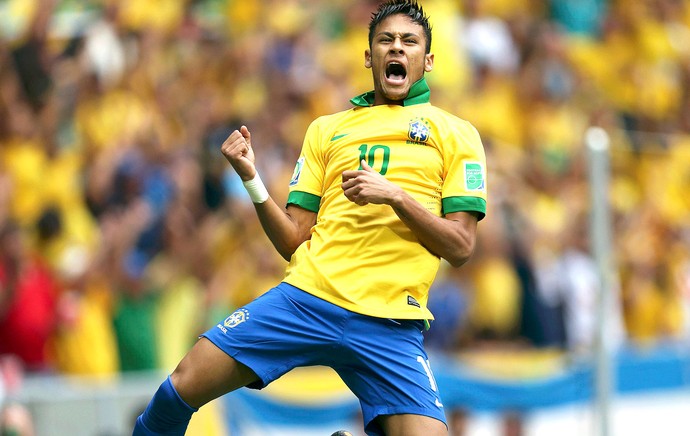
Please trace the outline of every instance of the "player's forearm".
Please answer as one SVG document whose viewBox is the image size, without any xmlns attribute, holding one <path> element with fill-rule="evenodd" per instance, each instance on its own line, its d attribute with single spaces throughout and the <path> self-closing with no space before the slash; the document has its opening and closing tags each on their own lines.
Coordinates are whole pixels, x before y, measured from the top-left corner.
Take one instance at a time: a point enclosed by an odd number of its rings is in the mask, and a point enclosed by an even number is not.
<svg viewBox="0 0 690 436">
<path fill-rule="evenodd" d="M 474 250 L 476 229 L 476 219 L 468 214 L 454 214 L 452 219 L 438 217 L 427 210 L 409 195 L 405 194 L 395 199 L 391 206 L 400 219 L 410 228 L 420 241 L 429 251 L 446 260 L 455 267 L 459 267 L 469 259 Z"/>
<path fill-rule="evenodd" d="M 256 212 L 264 231 L 275 248 L 284 259 L 289 260 L 296 249 L 306 238 L 302 235 L 297 224 L 286 211 L 275 203 L 272 198 L 270 198 L 262 203 L 254 203 Z"/>
</svg>

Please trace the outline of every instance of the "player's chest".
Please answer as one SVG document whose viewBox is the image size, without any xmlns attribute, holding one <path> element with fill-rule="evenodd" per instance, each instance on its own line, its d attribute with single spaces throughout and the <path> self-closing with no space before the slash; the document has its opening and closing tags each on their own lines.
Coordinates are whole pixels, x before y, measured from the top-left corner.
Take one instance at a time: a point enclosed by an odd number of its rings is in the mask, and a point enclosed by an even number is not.
<svg viewBox="0 0 690 436">
<path fill-rule="evenodd" d="M 440 141 L 432 123 L 422 117 L 416 116 L 377 117 L 372 116 L 343 121 L 328 137 L 324 149 L 324 158 L 328 172 L 337 175 L 346 170 L 361 169 L 361 162 L 365 161 L 370 167 L 391 180 L 428 178 L 437 179 L 443 171 L 443 160 Z"/>
</svg>

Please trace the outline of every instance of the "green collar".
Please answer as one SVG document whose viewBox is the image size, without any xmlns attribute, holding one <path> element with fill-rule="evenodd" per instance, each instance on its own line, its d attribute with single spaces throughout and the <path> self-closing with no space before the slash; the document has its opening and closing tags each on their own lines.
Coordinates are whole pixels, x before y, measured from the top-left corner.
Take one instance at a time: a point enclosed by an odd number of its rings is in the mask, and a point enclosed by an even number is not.
<svg viewBox="0 0 690 436">
<path fill-rule="evenodd" d="M 416 82 L 412 84 L 407 97 L 403 102 L 403 106 L 408 106 L 425 103 L 429 103 L 430 94 L 430 90 L 424 76 Z M 374 103 L 374 91 L 370 91 L 352 98 L 350 101 L 353 105 L 364 107 L 372 106 Z"/>
</svg>

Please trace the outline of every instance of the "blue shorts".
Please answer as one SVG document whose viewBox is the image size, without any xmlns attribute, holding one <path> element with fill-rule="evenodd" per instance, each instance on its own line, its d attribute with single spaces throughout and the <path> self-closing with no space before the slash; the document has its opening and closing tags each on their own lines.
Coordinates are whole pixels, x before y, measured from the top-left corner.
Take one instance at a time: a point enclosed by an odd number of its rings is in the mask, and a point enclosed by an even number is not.
<svg viewBox="0 0 690 436">
<path fill-rule="evenodd" d="M 349 311 L 285 283 L 281 283 L 252 302 L 236 311 L 219 324 L 202 335 L 235 359 L 252 369 L 261 380 L 249 387 L 259 389 L 277 379 L 295 367 L 321 365 L 333 368 L 360 401 L 366 432 L 370 435 L 384 434 L 373 420 L 380 415 L 413 414 L 429 416 L 446 423 L 444 411 L 426 353 L 423 348 L 423 334 L 424 322 L 420 320 L 396 320 L 366 316 Z"/>
</svg>

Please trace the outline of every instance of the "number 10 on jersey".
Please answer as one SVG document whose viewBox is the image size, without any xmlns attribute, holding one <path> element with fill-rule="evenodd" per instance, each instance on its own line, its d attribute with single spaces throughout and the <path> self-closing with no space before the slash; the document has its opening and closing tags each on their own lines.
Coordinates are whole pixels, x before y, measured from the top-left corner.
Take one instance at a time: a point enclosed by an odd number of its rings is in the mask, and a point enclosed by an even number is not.
<svg viewBox="0 0 690 436">
<path fill-rule="evenodd" d="M 390 147 L 383 145 L 374 145 L 370 147 L 366 144 L 362 144 L 359 148 L 360 153 L 359 158 L 360 166 L 359 164 L 358 170 L 362 170 L 361 161 L 366 160 L 367 164 L 384 176 L 387 173 L 390 156 Z M 380 157 L 381 161 L 380 169 L 377 169 L 376 160 L 377 162 L 377 153 Z"/>
</svg>

